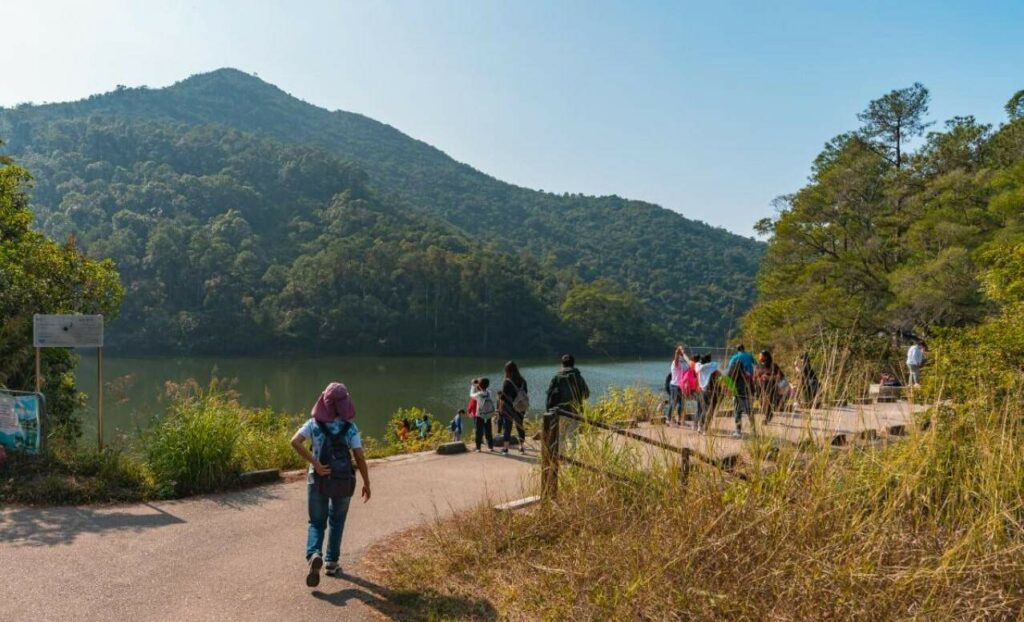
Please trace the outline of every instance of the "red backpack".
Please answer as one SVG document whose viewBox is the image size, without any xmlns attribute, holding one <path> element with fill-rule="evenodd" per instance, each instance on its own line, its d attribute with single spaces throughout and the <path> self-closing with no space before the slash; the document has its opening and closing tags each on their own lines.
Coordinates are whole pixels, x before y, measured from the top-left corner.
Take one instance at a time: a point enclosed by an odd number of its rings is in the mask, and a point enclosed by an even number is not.
<svg viewBox="0 0 1024 622">
<path fill-rule="evenodd" d="M 680 377 L 680 388 L 684 396 L 691 397 L 699 391 L 699 384 L 697 374 L 692 367 L 688 367 L 682 374 Z"/>
</svg>

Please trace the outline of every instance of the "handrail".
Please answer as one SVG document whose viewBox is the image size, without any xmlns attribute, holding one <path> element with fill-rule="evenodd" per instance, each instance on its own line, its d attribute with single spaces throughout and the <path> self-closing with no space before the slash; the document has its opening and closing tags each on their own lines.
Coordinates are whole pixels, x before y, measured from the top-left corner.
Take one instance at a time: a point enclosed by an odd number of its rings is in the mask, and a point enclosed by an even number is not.
<svg viewBox="0 0 1024 622">
<path fill-rule="evenodd" d="M 602 421 L 595 420 L 561 408 L 555 408 L 548 412 L 553 412 L 559 416 L 571 419 L 618 434 L 634 440 L 654 446 L 667 451 L 676 452 L 687 452 L 706 464 L 720 468 L 728 468 L 720 461 L 702 455 L 686 447 L 681 447 L 644 436 L 628 430 L 619 429 Z"/>
</svg>

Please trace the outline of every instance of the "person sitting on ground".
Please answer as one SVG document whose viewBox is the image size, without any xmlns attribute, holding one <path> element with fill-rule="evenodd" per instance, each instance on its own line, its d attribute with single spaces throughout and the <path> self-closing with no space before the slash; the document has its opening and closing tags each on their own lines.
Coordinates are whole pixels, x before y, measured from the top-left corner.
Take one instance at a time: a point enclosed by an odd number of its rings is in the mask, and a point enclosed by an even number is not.
<svg viewBox="0 0 1024 622">
<path fill-rule="evenodd" d="M 755 369 L 754 382 L 758 395 L 760 408 L 765 417 L 765 423 L 770 422 L 777 410 L 783 409 L 785 399 L 788 394 L 788 383 L 780 366 L 774 362 L 772 354 L 769 350 L 762 350 L 759 355 L 758 367 Z"/>
<path fill-rule="evenodd" d="M 398 436 L 400 441 L 406 441 L 408 437 L 411 432 L 411 426 L 410 422 L 408 418 L 403 418 L 398 427 Z"/>
<path fill-rule="evenodd" d="M 551 410 L 557 408 L 577 415 L 582 413 L 584 404 L 590 395 L 589 387 L 579 370 L 575 366 L 575 360 L 573 354 L 564 354 L 561 358 L 561 368 L 552 378 L 546 394 L 546 409 Z M 566 442 L 569 446 L 574 445 L 579 422 L 574 419 L 563 417 Z"/>
<path fill-rule="evenodd" d="M 466 409 L 460 409 L 455 414 L 449 425 L 449 428 L 453 435 L 453 442 L 461 442 L 462 438 L 462 419 L 466 414 Z"/>
<path fill-rule="evenodd" d="M 482 443 L 485 438 L 490 451 L 495 451 L 491 421 L 496 412 L 495 399 L 489 388 L 489 378 L 481 378 L 474 380 L 470 390 L 470 396 L 474 401 L 476 415 L 474 419 L 475 427 L 475 438 L 476 452 L 480 452 Z"/>
<path fill-rule="evenodd" d="M 503 432 L 503 446 L 502 453 L 508 453 L 511 442 L 513 425 L 515 426 L 519 442 L 519 450 L 521 454 L 525 453 L 525 430 L 524 419 L 529 407 L 528 385 L 515 362 L 509 360 L 504 367 L 504 379 L 499 395 L 500 428 Z"/>
<path fill-rule="evenodd" d="M 367 465 L 359 432 L 354 422 L 355 410 L 350 394 L 344 384 L 330 383 L 321 394 L 311 411 L 311 416 L 300 428 L 291 440 L 292 447 L 310 465 L 307 476 L 308 522 L 306 549 L 307 572 L 306 585 L 314 588 L 320 583 L 320 572 L 324 564 L 322 549 L 327 532 L 326 571 L 328 575 L 339 576 L 343 573 L 340 564 L 341 542 L 350 502 L 355 490 L 356 479 L 353 458 L 363 481 L 361 496 L 365 503 L 371 496 Z M 305 446 L 308 441 L 311 445 L 311 450 Z"/>
</svg>

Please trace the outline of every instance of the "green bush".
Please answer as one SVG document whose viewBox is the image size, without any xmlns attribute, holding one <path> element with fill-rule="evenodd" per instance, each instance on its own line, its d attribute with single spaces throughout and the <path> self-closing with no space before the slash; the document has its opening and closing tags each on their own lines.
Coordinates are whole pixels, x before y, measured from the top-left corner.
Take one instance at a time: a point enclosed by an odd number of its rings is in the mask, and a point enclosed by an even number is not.
<svg viewBox="0 0 1024 622">
<path fill-rule="evenodd" d="M 149 498 L 155 490 L 155 481 L 149 469 L 140 457 L 125 448 L 115 447 L 103 450 L 74 448 L 59 446 L 39 456 L 30 456 L 14 453 L 8 454 L 8 461 L 0 470 L 0 503 L 51 504 L 77 504 L 118 501 L 135 501 Z"/>
</svg>

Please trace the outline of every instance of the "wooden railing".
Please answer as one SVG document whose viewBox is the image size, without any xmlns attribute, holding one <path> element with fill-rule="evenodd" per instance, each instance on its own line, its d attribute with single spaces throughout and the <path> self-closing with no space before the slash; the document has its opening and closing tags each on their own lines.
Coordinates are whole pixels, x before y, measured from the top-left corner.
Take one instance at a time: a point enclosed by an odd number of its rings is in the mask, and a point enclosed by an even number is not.
<svg viewBox="0 0 1024 622">
<path fill-rule="evenodd" d="M 607 431 L 669 452 L 678 452 L 680 456 L 680 482 L 684 485 L 689 474 L 691 458 L 695 456 L 699 460 L 717 466 L 715 461 L 695 453 L 690 448 L 680 447 L 627 430 L 616 427 L 605 422 L 585 417 L 577 413 L 561 408 L 548 410 L 543 416 L 542 428 L 541 490 L 543 499 L 552 499 L 557 496 L 559 467 L 562 462 L 587 470 L 600 473 L 616 479 L 623 479 L 623 477 L 604 470 L 599 467 L 583 463 L 573 458 L 561 454 L 560 445 L 560 419 L 565 418 Z"/>
</svg>

